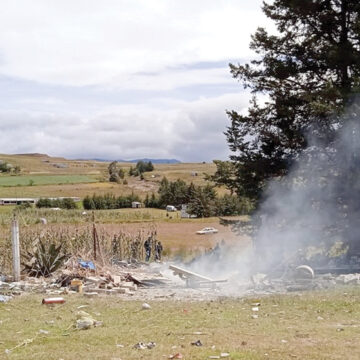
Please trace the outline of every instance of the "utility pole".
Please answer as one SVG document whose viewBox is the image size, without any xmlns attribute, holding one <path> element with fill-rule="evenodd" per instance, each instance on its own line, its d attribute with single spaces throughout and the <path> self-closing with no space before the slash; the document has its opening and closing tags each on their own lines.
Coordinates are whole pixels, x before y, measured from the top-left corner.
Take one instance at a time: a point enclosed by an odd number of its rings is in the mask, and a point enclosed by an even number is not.
<svg viewBox="0 0 360 360">
<path fill-rule="evenodd" d="M 14 217 L 12 221 L 11 233 L 12 237 L 12 245 L 13 265 L 13 271 L 14 281 L 19 281 L 20 279 L 20 256 L 19 235 L 19 230 L 18 219 L 17 221 L 15 214 Z"/>
</svg>

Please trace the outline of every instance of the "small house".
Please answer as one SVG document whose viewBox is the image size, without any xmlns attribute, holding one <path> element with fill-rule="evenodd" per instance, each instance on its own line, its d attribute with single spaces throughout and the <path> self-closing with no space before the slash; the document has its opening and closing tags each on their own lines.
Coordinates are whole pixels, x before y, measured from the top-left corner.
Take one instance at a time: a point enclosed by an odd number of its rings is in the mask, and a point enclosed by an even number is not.
<svg viewBox="0 0 360 360">
<path fill-rule="evenodd" d="M 141 208 L 142 206 L 142 204 L 140 202 L 134 201 L 132 203 L 132 208 Z"/>
</svg>

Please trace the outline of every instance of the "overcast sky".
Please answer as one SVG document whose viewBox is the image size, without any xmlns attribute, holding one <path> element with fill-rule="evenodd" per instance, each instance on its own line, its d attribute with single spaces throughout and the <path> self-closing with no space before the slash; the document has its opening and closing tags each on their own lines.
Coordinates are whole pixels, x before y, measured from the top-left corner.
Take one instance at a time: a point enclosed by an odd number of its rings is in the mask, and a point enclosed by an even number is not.
<svg viewBox="0 0 360 360">
<path fill-rule="evenodd" d="M 70 158 L 130 159 L 135 158 L 176 158 L 182 161 L 210 161 L 214 159 L 226 159 L 229 153 L 224 134 L 229 121 L 225 113 L 227 109 L 246 110 L 249 96 L 229 74 L 228 62 L 244 62 L 253 56 L 249 49 L 250 35 L 259 26 L 266 26 L 266 20 L 261 11 L 261 0 L 5 0 L 1 0 L 0 9 L 0 124 L 1 132 L 0 153 L 22 153 L 37 152 Z"/>
</svg>

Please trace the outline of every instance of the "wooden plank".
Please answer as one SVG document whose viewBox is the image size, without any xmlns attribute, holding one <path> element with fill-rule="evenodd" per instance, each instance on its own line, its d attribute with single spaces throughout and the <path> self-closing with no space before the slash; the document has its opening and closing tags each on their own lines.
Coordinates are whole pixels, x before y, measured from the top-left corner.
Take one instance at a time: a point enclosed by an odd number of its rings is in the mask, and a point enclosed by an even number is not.
<svg viewBox="0 0 360 360">
<path fill-rule="evenodd" d="M 183 269 L 179 267 L 170 264 L 169 268 L 174 271 L 174 274 L 178 275 L 182 278 L 188 279 L 192 281 L 194 281 L 205 284 L 206 283 L 208 283 L 227 282 L 227 280 L 215 280 L 201 275 L 191 271 Z"/>
</svg>

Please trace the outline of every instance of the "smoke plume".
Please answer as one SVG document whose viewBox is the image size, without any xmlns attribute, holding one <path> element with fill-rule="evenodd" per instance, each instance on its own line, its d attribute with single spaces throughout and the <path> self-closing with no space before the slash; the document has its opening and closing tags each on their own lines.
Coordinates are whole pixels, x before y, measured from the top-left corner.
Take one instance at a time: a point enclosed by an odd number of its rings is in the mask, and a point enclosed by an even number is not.
<svg viewBox="0 0 360 360">
<path fill-rule="evenodd" d="M 245 251 L 242 249 L 222 247 L 217 253 L 201 257 L 191 264 L 191 268 L 199 273 L 213 275 L 218 278 L 228 276 L 235 273 L 246 276 L 258 271 L 269 272 L 292 265 L 308 264 L 317 267 L 335 266 L 345 262 L 359 261 L 356 256 L 360 251 L 360 168 L 360 120 L 357 114 L 357 109 L 354 105 L 339 121 L 335 121 L 331 133 L 322 132 L 319 128 L 309 131 L 307 148 L 296 158 L 287 176 L 283 178 L 272 179 L 265 189 L 260 207 L 252 217 L 252 232 L 253 246 Z"/>
</svg>

